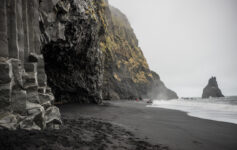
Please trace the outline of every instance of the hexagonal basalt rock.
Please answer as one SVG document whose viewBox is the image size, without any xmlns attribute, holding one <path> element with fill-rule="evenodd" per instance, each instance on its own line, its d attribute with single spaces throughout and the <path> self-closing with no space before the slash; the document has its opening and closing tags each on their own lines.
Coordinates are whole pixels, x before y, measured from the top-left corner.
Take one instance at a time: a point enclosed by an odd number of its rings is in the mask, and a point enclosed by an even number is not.
<svg viewBox="0 0 237 150">
<path fill-rule="evenodd" d="M 10 63 L 4 62 L 0 62 L 0 84 L 6 84 L 10 82 L 11 82 L 12 76 L 12 72 L 10 71 L 12 71 L 11 67 L 12 67 Z"/>
<path fill-rule="evenodd" d="M 9 84 L 0 84 L 0 112 L 6 110 L 8 110 L 10 106 L 11 102 L 11 91 L 12 91 L 11 87 L 12 87 L 11 83 L 7 83 Z"/>
<path fill-rule="evenodd" d="M 14 113 L 18 113 L 22 115 L 26 115 L 26 106 L 27 98 L 27 94 L 25 90 L 13 90 L 12 93 L 11 103 L 12 111 L 13 109 Z"/>
<path fill-rule="evenodd" d="M 36 0 L 26 0 L 22 1 L 16 0 L 2 0 L 0 8 L 0 128 L 17 129 L 17 128 L 31 130 L 35 129 L 38 130 L 45 129 L 46 126 L 45 109 L 51 109 L 54 98 L 53 94 L 47 90 L 47 77 L 45 73 L 44 59 L 41 53 L 41 36 L 39 20 L 40 14 L 39 6 L 42 1 Z M 53 96 L 48 97 L 39 97 L 39 93 Z M 57 116 L 59 115 L 53 113 Z"/>
</svg>

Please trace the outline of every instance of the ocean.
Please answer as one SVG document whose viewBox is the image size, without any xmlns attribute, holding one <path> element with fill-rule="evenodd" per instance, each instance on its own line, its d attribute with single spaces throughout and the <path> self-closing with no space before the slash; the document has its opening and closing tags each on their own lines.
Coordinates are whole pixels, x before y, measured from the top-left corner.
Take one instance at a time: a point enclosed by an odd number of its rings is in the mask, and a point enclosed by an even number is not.
<svg viewBox="0 0 237 150">
<path fill-rule="evenodd" d="M 232 96 L 234 97 L 216 98 L 203 99 L 199 98 L 182 99 L 168 100 L 154 100 L 152 104 L 147 106 L 150 107 L 155 107 L 169 109 L 178 110 L 186 112 L 190 116 L 206 119 L 218 121 L 232 123 L 237 124 L 237 96 Z"/>
</svg>

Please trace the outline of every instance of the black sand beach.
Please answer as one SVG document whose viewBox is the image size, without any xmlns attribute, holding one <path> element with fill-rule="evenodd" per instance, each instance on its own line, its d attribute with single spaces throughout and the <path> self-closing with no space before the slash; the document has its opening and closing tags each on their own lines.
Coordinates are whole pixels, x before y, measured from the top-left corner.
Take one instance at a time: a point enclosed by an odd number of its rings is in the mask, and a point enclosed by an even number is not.
<svg viewBox="0 0 237 150">
<path fill-rule="evenodd" d="M 60 130 L 30 131 L 26 131 L 20 130 L 16 131 L 0 130 L 0 150 L 7 150 L 70 150 L 74 149 L 109 150 L 113 149 L 124 150 L 200 150 L 237 150 L 237 125 L 233 124 L 206 120 L 190 117 L 185 112 L 156 108 L 147 108 L 145 102 L 127 101 L 115 101 L 105 103 L 102 105 L 92 105 L 70 104 L 60 106 L 61 111 L 64 124 Z"/>
<path fill-rule="evenodd" d="M 159 144 L 168 145 L 170 149 L 175 150 L 237 150 L 237 125 L 228 123 L 206 120 L 188 116 L 186 113 L 178 111 L 156 108 L 149 108 L 145 107 L 146 104 L 142 102 L 128 101 L 123 102 L 119 101 L 120 102 L 111 102 L 102 106 L 82 105 L 72 104 L 66 105 L 61 107 L 62 115 L 75 118 L 80 115 L 91 117 L 99 118 L 110 122 L 115 123 L 126 128 L 134 133 L 138 137 L 146 139 L 153 144 Z"/>
<path fill-rule="evenodd" d="M 0 130 L 0 150 L 109 150 L 113 149 L 118 150 L 145 150 L 143 149 L 152 150 L 168 150 L 168 148 L 164 146 L 158 145 L 152 145 L 145 141 L 135 137 L 132 133 L 116 125 L 93 118 L 89 118 L 77 117 L 77 119 L 64 118 L 64 124 L 60 130 L 29 131 L 23 130 L 10 131 L 8 130 Z"/>
</svg>

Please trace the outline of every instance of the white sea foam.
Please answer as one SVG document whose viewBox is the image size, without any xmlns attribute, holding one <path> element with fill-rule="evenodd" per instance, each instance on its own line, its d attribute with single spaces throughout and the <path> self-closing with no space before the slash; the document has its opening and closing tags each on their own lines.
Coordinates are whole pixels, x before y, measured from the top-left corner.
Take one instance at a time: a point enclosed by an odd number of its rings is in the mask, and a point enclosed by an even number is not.
<svg viewBox="0 0 237 150">
<path fill-rule="evenodd" d="M 169 100 L 154 100 L 152 105 L 147 106 L 149 107 L 156 107 L 170 109 L 178 110 L 186 112 L 190 116 L 192 116 L 200 118 L 212 120 L 226 122 L 237 124 L 237 97 L 229 97 L 227 98 L 198 99 L 191 99 L 187 100 L 183 99 Z"/>
</svg>

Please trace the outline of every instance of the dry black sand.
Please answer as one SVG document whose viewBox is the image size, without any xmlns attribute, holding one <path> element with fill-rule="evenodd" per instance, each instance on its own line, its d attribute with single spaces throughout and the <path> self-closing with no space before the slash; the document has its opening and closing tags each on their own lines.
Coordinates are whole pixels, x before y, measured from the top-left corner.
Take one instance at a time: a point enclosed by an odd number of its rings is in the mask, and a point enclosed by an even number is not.
<svg viewBox="0 0 237 150">
<path fill-rule="evenodd" d="M 142 138 L 147 137 L 146 139 L 149 143 L 166 145 L 172 150 L 237 150 L 237 125 L 229 123 L 206 120 L 188 116 L 185 112 L 180 111 L 157 108 L 149 108 L 145 107 L 146 103 L 142 102 L 130 101 L 115 101 L 103 106 L 87 105 L 82 106 L 74 104 L 64 105 L 61 109 L 62 113 L 66 116 L 71 116 L 75 118 L 76 116 L 81 115 L 90 117 L 91 116 L 105 120 L 114 123 L 118 124 L 131 131 L 135 134 L 136 137 Z"/>
<path fill-rule="evenodd" d="M 116 125 L 92 118 L 84 118 L 78 116 L 77 119 L 67 119 L 69 118 L 63 120 L 64 124 L 60 130 L 49 130 L 41 131 L 28 131 L 18 130 L 16 131 L 0 130 L 0 150 L 55 150 L 110 150 L 114 149 L 123 150 L 131 149 L 138 150 L 146 150 L 144 149 L 153 150 L 166 150 L 168 147 L 162 147 L 158 145 L 152 145 L 140 139 L 134 137 L 132 133 Z"/>
<path fill-rule="evenodd" d="M 96 105 L 89 105 L 71 104 L 60 106 L 60 108 L 63 118 L 64 124 L 61 130 L 55 130 L 39 132 L 40 131 L 0 131 L 0 150 L 5 150 L 12 149 L 19 150 L 32 150 L 36 149 L 41 150 L 58 150 L 62 149 L 65 150 L 76 149 L 97 150 L 101 149 L 110 150 L 116 149 L 121 150 L 125 149 L 134 150 L 144 150 L 148 149 L 155 150 L 165 149 L 178 150 L 237 150 L 237 125 L 233 124 L 208 120 L 191 117 L 183 112 L 172 110 L 156 108 L 147 108 L 145 102 L 125 101 L 117 101 L 115 102 L 110 102 L 100 106 Z"/>
</svg>

